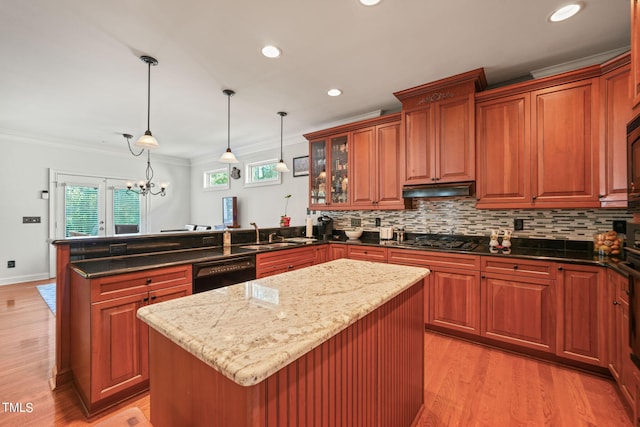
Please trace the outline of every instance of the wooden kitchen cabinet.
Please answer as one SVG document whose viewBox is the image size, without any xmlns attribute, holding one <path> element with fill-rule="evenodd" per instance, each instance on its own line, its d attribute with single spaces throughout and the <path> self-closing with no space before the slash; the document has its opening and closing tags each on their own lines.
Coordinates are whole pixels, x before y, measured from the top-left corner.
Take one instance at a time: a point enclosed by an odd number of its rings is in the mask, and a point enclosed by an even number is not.
<svg viewBox="0 0 640 427">
<path fill-rule="evenodd" d="M 342 258 L 348 258 L 348 248 L 346 244 L 330 244 L 329 247 L 329 260 L 334 260 Z"/>
<path fill-rule="evenodd" d="M 636 368 L 629 356 L 631 352 L 629 345 L 629 312 L 628 289 L 629 285 L 628 278 L 609 269 L 607 273 L 607 302 L 609 310 L 607 335 L 608 341 L 608 368 L 620 388 L 622 394 L 632 409 L 635 401 L 635 389 L 633 385 L 633 373 Z"/>
<path fill-rule="evenodd" d="M 630 87 L 631 91 L 630 95 L 632 99 L 632 105 L 636 114 L 639 112 L 640 100 L 640 0 L 631 0 L 631 76 Z"/>
<path fill-rule="evenodd" d="M 476 192 L 477 192 L 476 208 L 514 208 L 531 206 L 531 182 L 530 93 L 519 94 L 477 103 L 476 108 L 476 124 L 477 162 L 478 168 Z"/>
<path fill-rule="evenodd" d="M 543 261 L 482 257 L 481 288 L 482 299 L 481 304 L 483 314 L 482 321 L 481 335 L 488 338 L 550 353 L 555 351 L 556 318 L 555 307 L 555 271 L 553 263 Z"/>
<path fill-rule="evenodd" d="M 404 200 L 402 196 L 402 181 L 403 177 L 401 165 L 400 128 L 399 114 L 398 119 L 392 122 L 353 131 L 351 135 L 352 145 L 352 171 L 350 180 L 352 195 L 351 205 L 355 208 L 362 209 L 404 209 Z"/>
<path fill-rule="evenodd" d="M 396 113 L 315 132 L 303 135 L 309 140 L 310 164 L 310 209 L 324 210 L 339 209 L 404 209 L 405 205 L 402 196 L 402 169 L 397 166 L 401 164 L 400 139 L 400 114 Z"/>
<path fill-rule="evenodd" d="M 502 87 L 476 94 L 476 136 L 478 147 L 477 207 L 492 209 L 525 208 L 584 208 L 606 206 L 619 196 L 621 186 L 626 186 L 626 181 L 620 184 L 621 170 L 626 170 L 626 164 L 619 168 L 621 149 L 619 145 L 605 156 L 600 118 L 604 116 L 601 97 L 607 95 L 610 102 L 609 109 L 618 122 L 620 82 L 616 79 L 600 81 L 604 70 L 612 70 L 613 64 L 591 66 L 557 75 Z M 605 169 L 614 173 L 611 179 L 605 179 Z M 607 87 L 601 94 L 601 83 Z"/>
<path fill-rule="evenodd" d="M 186 265 L 90 279 L 84 278 L 77 274 L 71 274 L 70 300 L 71 350 L 70 361 L 76 388 L 89 415 L 115 404 L 148 388 L 149 380 L 148 351 L 148 327 L 136 317 L 137 310 L 142 306 L 192 294 L 192 265 Z"/>
<path fill-rule="evenodd" d="M 410 89 L 393 93 L 402 103 L 402 133 L 404 181 L 405 185 L 472 181 L 475 179 L 474 92 L 487 86 L 483 68 L 472 71 Z"/>
<path fill-rule="evenodd" d="M 607 367 L 606 338 L 608 303 L 607 299 L 606 270 L 600 267 L 571 264 L 558 264 L 559 273 L 557 283 L 557 316 L 556 355 L 597 366 Z"/>
<path fill-rule="evenodd" d="M 277 251 L 256 254 L 256 278 L 261 278 L 314 265 L 318 257 L 317 246 L 306 246 L 304 247 L 299 247 Z"/>
<path fill-rule="evenodd" d="M 368 261 L 387 262 L 387 248 L 381 247 L 369 246 L 351 245 L 347 245 L 347 258 L 352 259 Z"/>
<path fill-rule="evenodd" d="M 600 201 L 602 207 L 627 208 L 627 138 L 626 127 L 633 117 L 633 112 L 629 93 L 631 69 L 630 64 L 630 55 L 626 53 L 602 65 L 604 73 L 601 78 L 601 103 L 604 111 L 603 132 L 603 139 L 600 154 L 601 158 L 600 185 Z"/>
<path fill-rule="evenodd" d="M 426 281 L 427 287 L 425 294 L 425 322 L 429 327 L 433 326 L 440 329 L 460 331 L 468 334 L 479 335 L 480 331 L 480 275 L 479 271 L 480 257 L 475 255 L 465 254 L 439 253 L 424 251 L 395 248 L 387 248 L 387 262 L 396 264 L 418 266 L 429 268 L 431 272 Z"/>
</svg>

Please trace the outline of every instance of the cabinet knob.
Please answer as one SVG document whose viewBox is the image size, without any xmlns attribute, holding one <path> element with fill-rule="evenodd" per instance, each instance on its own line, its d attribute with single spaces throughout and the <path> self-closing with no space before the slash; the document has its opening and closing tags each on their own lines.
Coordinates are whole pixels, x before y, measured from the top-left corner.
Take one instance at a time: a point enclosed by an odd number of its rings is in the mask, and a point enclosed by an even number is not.
<svg viewBox="0 0 640 427">
<path fill-rule="evenodd" d="M 532 200 L 536 200 L 537 198 L 537 196 L 532 196 Z"/>
<path fill-rule="evenodd" d="M 149 300 L 148 296 L 147 298 L 146 296 L 143 300 L 144 302 L 148 302 Z"/>
<path fill-rule="evenodd" d="M 630 296 L 628 295 L 630 295 L 630 291 L 629 290 L 625 290 L 626 295 Z"/>
<path fill-rule="evenodd" d="M 434 177 L 432 177 L 431 180 L 435 182 L 437 179 Z"/>
<path fill-rule="evenodd" d="M 158 297 L 155 295 L 151 297 L 151 299 L 152 301 L 156 299 Z"/>
<path fill-rule="evenodd" d="M 481 275 L 481 279 L 485 279 L 486 277 L 487 276 Z"/>
<path fill-rule="evenodd" d="M 152 283 L 152 279 L 151 278 L 147 278 L 146 281 L 147 284 L 151 284 Z"/>
<path fill-rule="evenodd" d="M 519 269 L 518 268 L 518 265 L 514 265 L 513 268 L 515 270 Z"/>
<path fill-rule="evenodd" d="M 558 267 L 558 271 L 563 271 L 563 267 L 559 266 L 561 267 Z"/>
<path fill-rule="evenodd" d="M 619 302 L 615 300 L 614 299 L 613 304 L 614 306 L 619 305 Z"/>
<path fill-rule="evenodd" d="M 479 202 L 479 201 L 482 199 L 478 198 L 475 200 Z"/>
<path fill-rule="evenodd" d="M 288 268 L 288 269 L 292 269 L 295 267 L 293 265 L 289 265 Z"/>
</svg>

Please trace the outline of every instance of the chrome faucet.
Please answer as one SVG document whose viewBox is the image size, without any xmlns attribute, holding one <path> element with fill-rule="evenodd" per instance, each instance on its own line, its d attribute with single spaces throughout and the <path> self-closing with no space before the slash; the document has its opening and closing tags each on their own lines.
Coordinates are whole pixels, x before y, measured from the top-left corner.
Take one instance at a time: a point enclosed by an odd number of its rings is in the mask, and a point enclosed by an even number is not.
<svg viewBox="0 0 640 427">
<path fill-rule="evenodd" d="M 256 234 L 256 244 L 258 244 L 260 243 L 259 230 L 259 229 L 256 223 L 255 222 L 251 222 L 250 225 L 251 225 L 255 228 Z"/>
<path fill-rule="evenodd" d="M 271 243 L 273 242 L 273 237 L 277 236 L 277 233 L 270 233 L 268 237 L 268 242 Z"/>
</svg>

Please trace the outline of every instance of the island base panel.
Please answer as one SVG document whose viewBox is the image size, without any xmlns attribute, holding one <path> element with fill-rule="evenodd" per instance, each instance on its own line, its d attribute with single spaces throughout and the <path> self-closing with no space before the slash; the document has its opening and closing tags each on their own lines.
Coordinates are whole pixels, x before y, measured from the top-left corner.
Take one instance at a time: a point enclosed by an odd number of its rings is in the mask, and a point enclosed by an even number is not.
<svg viewBox="0 0 640 427">
<path fill-rule="evenodd" d="M 150 329 L 150 381 L 151 421 L 155 427 L 183 425 L 198 426 L 255 426 L 276 427 L 285 425 L 308 426 L 416 426 L 424 408 L 424 363 L 423 280 L 258 384 L 246 387 L 237 384 L 216 371 L 153 329 Z"/>
</svg>

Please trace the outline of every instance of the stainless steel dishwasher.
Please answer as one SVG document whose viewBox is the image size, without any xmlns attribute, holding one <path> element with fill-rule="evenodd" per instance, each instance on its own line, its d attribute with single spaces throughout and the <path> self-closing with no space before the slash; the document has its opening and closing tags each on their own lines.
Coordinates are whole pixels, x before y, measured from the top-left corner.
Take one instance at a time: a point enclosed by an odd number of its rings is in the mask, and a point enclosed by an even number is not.
<svg viewBox="0 0 640 427">
<path fill-rule="evenodd" d="M 256 275 L 255 255 L 248 255 L 229 259 L 222 259 L 193 264 L 193 285 L 192 292 L 195 293 L 211 290 L 255 279 Z"/>
</svg>

